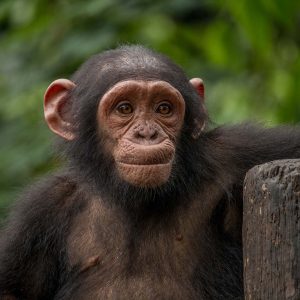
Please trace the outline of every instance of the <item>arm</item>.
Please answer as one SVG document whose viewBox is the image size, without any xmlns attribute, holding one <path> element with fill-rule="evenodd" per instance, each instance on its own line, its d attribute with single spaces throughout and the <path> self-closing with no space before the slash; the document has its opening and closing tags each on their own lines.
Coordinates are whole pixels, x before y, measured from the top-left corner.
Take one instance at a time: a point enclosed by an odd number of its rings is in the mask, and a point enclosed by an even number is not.
<svg viewBox="0 0 300 300">
<path fill-rule="evenodd" d="M 60 209 L 63 204 L 58 201 L 65 201 L 67 196 L 73 195 L 70 189 L 62 178 L 54 177 L 32 188 L 22 196 L 10 217 L 7 225 L 1 234 L 0 245 L 0 298 L 5 297 L 11 297 L 11 299 L 52 299 L 58 286 L 60 278 L 61 271 L 65 266 L 63 248 L 64 236 L 68 220 L 64 214 Z"/>
<path fill-rule="evenodd" d="M 251 124 L 244 124 L 235 126 L 218 128 L 208 133 L 206 139 L 206 145 L 209 145 L 205 151 L 209 154 L 209 160 L 213 165 L 213 169 L 217 170 L 217 175 L 214 177 L 219 179 L 218 183 L 224 191 L 225 196 L 228 200 L 224 223 L 225 231 L 238 240 L 241 241 L 243 183 L 243 181 L 247 171 L 256 165 L 274 160 L 292 158 L 300 158 L 300 127 L 291 127 L 286 126 L 271 128 L 265 128 Z"/>
<path fill-rule="evenodd" d="M 240 172 L 244 173 L 254 166 L 260 164 L 273 160 L 293 158 L 300 158 L 300 127 L 292 126 L 285 126 L 270 128 L 266 128 L 251 124 L 244 124 L 216 130 L 223 130 L 217 139 L 218 144 L 222 149 L 221 151 L 227 152 L 226 156 L 230 159 L 230 163 L 235 167 L 240 168 Z"/>
</svg>

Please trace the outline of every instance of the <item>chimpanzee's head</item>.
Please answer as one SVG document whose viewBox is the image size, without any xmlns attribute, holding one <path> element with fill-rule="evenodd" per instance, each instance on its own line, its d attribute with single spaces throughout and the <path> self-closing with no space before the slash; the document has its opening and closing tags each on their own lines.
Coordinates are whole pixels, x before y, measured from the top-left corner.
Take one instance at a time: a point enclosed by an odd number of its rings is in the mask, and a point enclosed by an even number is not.
<svg viewBox="0 0 300 300">
<path fill-rule="evenodd" d="M 46 121 L 51 130 L 66 140 L 66 150 L 72 164 L 88 179 L 93 181 L 103 190 L 107 190 L 109 184 L 114 192 L 118 185 L 123 185 L 123 191 L 131 188 L 146 189 L 156 189 L 164 186 L 169 188 L 173 179 L 179 176 L 178 171 L 182 172 L 184 167 L 182 162 L 192 149 L 188 149 L 190 143 L 198 137 L 203 129 L 206 121 L 206 114 L 203 102 L 204 94 L 204 88 L 202 80 L 198 78 L 189 80 L 181 69 L 166 57 L 140 46 L 124 46 L 94 56 L 84 63 L 70 80 L 64 79 L 59 79 L 53 82 L 46 91 L 44 104 Z"/>
</svg>

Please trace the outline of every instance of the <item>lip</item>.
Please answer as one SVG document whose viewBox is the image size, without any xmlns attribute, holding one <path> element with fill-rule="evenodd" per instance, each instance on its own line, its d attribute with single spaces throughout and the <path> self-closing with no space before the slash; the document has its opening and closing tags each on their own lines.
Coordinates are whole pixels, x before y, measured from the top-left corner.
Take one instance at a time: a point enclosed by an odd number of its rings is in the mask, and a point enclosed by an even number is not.
<svg viewBox="0 0 300 300">
<path fill-rule="evenodd" d="M 116 162 L 121 164 L 135 166 L 139 166 L 143 165 L 145 166 L 166 165 L 170 163 L 174 160 L 175 152 L 174 146 L 169 142 L 166 141 L 157 145 L 145 146 L 138 145 L 130 143 L 125 143 L 118 148 L 122 150 L 114 155 Z"/>
<path fill-rule="evenodd" d="M 119 161 L 117 161 L 117 163 L 125 166 L 143 167 L 152 166 L 166 166 L 172 163 L 172 159 L 171 161 L 164 163 L 143 163 L 145 162 L 138 164 L 140 163 L 130 163 Z"/>
<path fill-rule="evenodd" d="M 155 149 L 157 147 L 162 147 L 160 146 L 168 140 L 168 138 L 166 137 L 162 137 L 159 139 L 154 140 L 156 141 L 146 140 L 142 140 L 138 143 L 134 140 L 129 138 L 125 139 L 131 143 L 136 145 L 136 147 L 140 147 L 147 146 L 147 147 Z"/>
</svg>

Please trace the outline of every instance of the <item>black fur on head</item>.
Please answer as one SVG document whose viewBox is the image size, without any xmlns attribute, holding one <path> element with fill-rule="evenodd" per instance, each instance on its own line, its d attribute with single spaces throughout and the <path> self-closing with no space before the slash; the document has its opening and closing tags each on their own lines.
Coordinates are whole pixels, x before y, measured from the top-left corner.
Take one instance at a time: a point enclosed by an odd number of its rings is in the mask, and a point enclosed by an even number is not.
<svg viewBox="0 0 300 300">
<path fill-rule="evenodd" d="M 197 147 L 200 143 L 192 138 L 192 134 L 195 124 L 195 120 L 206 120 L 207 116 L 200 103 L 199 97 L 181 68 L 172 62 L 169 58 L 141 46 L 123 46 L 114 50 L 110 50 L 92 57 L 81 66 L 71 79 L 76 85 L 69 95 L 72 108 L 71 112 L 77 129 L 75 141 L 64 141 L 64 152 L 69 159 L 71 168 L 81 177 L 92 184 L 104 199 L 111 199 L 125 207 L 131 209 L 146 207 L 148 212 L 152 206 L 156 209 L 169 207 L 176 203 L 183 193 L 186 199 L 196 187 L 197 177 L 201 176 L 200 167 L 195 161 L 195 157 L 201 155 L 201 147 Z M 176 150 L 176 157 L 170 180 L 161 187 L 153 189 L 145 189 L 134 187 L 121 180 L 117 174 L 112 157 L 107 157 L 102 148 L 103 142 L 97 131 L 96 113 L 99 101 L 108 89 L 117 83 L 128 79 L 147 80 L 164 80 L 181 92 L 186 104 L 185 119 L 184 124 Z"/>
</svg>

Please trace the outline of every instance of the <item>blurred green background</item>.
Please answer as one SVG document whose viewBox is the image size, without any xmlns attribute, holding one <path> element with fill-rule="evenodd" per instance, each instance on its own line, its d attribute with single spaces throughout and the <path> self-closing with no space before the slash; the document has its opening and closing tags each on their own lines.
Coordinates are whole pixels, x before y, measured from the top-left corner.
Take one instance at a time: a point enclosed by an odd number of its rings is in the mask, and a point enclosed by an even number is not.
<svg viewBox="0 0 300 300">
<path fill-rule="evenodd" d="M 111 48 L 123 43 L 140 43 L 153 48 L 169 56 L 184 68 L 190 77 L 201 76 L 206 84 L 206 99 L 211 118 L 218 124 L 237 122 L 248 119 L 255 119 L 270 125 L 281 123 L 295 123 L 300 121 L 300 0 L 241 0 L 237 1 L 199 0 L 174 0 L 170 1 L 156 0 L 125 1 L 121 0 L 90 0 L 86 1 L 72 0 L 1 0 L 0 5 L 0 217 L 4 216 L 6 209 L 23 187 L 37 177 L 57 167 L 58 163 L 54 158 L 51 147 L 52 136 L 43 121 L 42 102 L 44 92 L 50 82 L 57 78 L 70 76 L 82 62 L 92 54 Z"/>
</svg>

